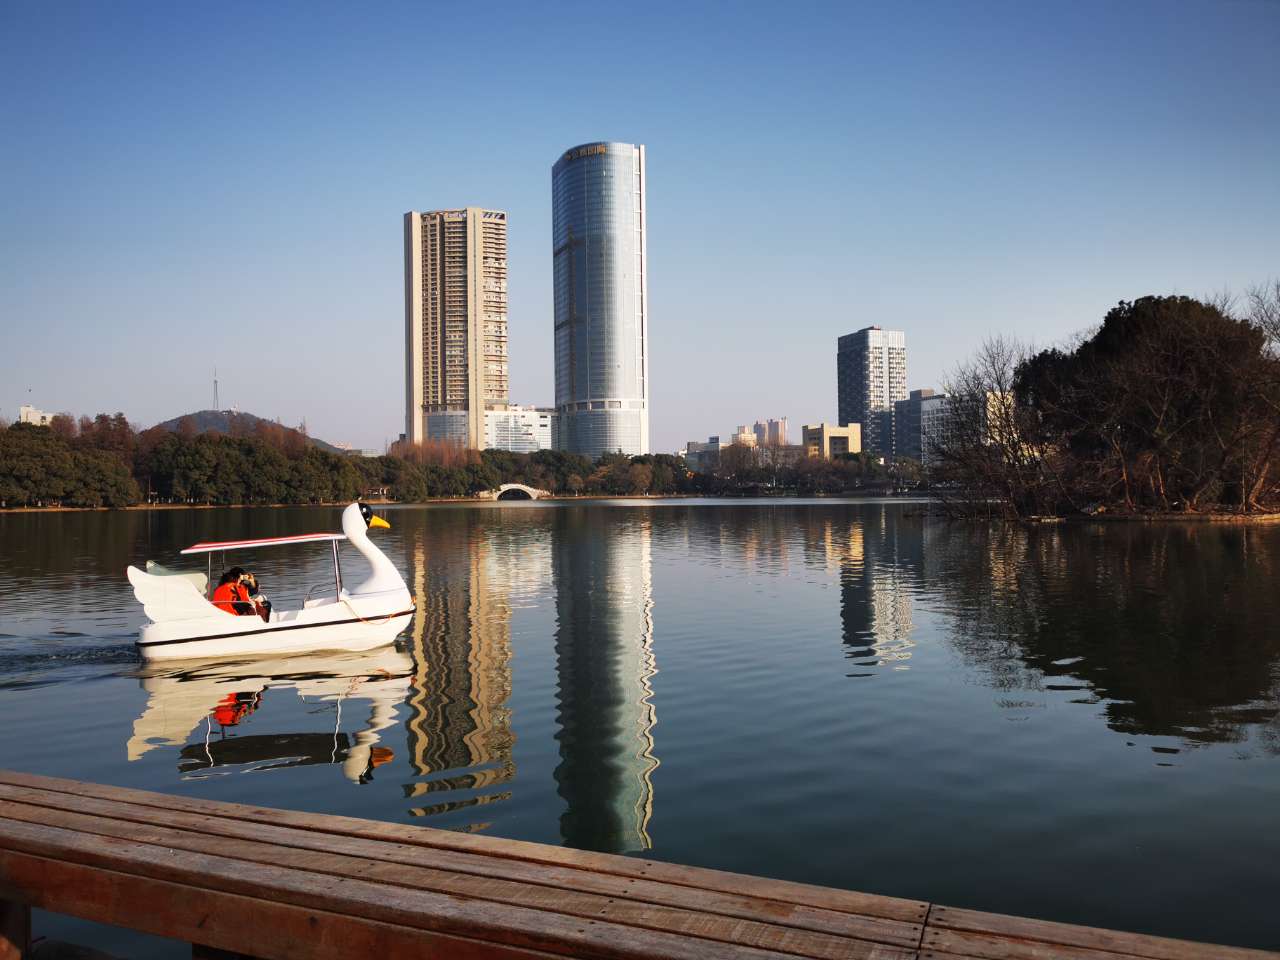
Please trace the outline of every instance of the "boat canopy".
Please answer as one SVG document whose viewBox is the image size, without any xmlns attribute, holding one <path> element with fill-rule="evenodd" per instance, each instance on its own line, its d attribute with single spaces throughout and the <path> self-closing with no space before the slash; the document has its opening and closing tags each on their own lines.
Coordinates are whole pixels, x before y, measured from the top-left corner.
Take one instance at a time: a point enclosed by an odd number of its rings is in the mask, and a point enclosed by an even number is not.
<svg viewBox="0 0 1280 960">
<path fill-rule="evenodd" d="M 347 539 L 346 535 L 341 533 L 314 533 L 279 537 L 218 542 L 200 542 L 179 552 L 184 555 L 257 548 L 262 547 L 315 542 L 334 542 Z"/>
</svg>

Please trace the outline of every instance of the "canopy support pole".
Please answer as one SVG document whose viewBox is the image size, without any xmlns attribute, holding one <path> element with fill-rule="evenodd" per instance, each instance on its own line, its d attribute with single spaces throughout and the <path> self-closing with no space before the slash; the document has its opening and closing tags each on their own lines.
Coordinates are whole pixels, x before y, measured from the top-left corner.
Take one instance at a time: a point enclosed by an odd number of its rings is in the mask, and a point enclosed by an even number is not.
<svg viewBox="0 0 1280 960">
<path fill-rule="evenodd" d="M 336 540 L 331 541 L 335 575 L 335 601 L 340 598 L 342 587 L 342 583 L 339 559 L 338 542 Z"/>
</svg>

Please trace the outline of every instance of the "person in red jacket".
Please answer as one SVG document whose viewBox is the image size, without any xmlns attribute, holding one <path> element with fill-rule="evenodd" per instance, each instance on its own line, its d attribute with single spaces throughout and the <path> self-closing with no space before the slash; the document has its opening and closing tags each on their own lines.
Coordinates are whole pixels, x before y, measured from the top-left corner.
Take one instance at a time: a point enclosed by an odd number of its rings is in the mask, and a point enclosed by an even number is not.
<svg viewBox="0 0 1280 960">
<path fill-rule="evenodd" d="M 213 604 L 221 610 L 238 615 L 250 615 L 258 613 L 250 599 L 250 594 L 243 581 L 247 575 L 245 569 L 238 567 L 232 567 L 223 574 L 212 598 Z"/>
</svg>

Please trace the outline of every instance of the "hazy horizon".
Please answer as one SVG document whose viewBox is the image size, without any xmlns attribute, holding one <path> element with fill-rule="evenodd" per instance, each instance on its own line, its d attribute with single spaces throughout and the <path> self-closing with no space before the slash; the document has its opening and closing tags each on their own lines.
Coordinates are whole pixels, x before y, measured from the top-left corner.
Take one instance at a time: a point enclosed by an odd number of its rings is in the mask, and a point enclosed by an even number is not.
<svg viewBox="0 0 1280 960">
<path fill-rule="evenodd" d="M 477 205 L 509 212 L 511 402 L 553 403 L 550 168 L 565 147 L 603 139 L 647 145 L 652 448 L 661 453 L 759 419 L 787 416 L 794 441 L 802 423 L 836 419 L 835 338 L 871 324 L 907 332 L 909 388 L 940 387 L 947 371 L 993 333 L 1049 344 L 1098 322 L 1112 304 L 1150 294 L 1208 295 L 1280 277 L 1280 3 L 1238 3 L 809 5 L 651 5 L 642 12 L 580 4 L 439 9 L 288 4 L 196 7 L 7 4 L 0 12 L 0 105 L 9 135 L 0 150 L 6 193 L 0 201 L 0 306 L 6 348 L 0 356 L 0 415 L 14 420 L 19 404 L 86 415 L 120 410 L 141 427 L 213 406 L 213 366 L 218 368 L 221 406 L 308 427 L 320 439 L 379 449 L 403 430 L 403 212 Z"/>
</svg>

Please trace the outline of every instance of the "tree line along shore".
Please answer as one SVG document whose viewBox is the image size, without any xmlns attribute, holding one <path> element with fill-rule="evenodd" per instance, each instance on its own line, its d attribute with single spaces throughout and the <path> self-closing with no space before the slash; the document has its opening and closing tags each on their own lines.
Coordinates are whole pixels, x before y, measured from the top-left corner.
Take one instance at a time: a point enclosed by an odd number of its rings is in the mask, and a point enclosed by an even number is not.
<svg viewBox="0 0 1280 960">
<path fill-rule="evenodd" d="M 152 428 L 138 432 L 122 413 L 76 419 L 60 414 L 48 427 L 18 423 L 0 431 L 0 508 L 124 508 L 139 505 L 276 505 L 332 503 L 367 497 L 412 502 L 472 497 L 507 483 L 521 483 L 559 495 L 740 495 L 766 492 L 812 494 L 889 489 L 900 483 L 903 473 L 918 477 L 910 465 L 886 465 L 867 455 L 836 461 L 808 460 L 790 451 L 726 451 L 717 468 L 700 474 L 688 470 L 682 457 L 663 454 L 638 456 L 606 455 L 595 461 L 579 455 L 546 449 L 527 454 L 495 450 L 473 451 L 442 443 L 396 444 L 386 456 L 367 457 L 336 454 L 311 445 L 302 433 L 261 420 L 243 435 Z"/>
<path fill-rule="evenodd" d="M 443 443 L 396 444 L 382 457 L 345 456 L 316 446 L 303 432 L 255 418 L 232 420 L 229 432 L 197 432 L 191 418 L 139 432 L 122 413 L 89 417 L 55 416 L 47 427 L 19 423 L 0 430 L 0 507 L 126 507 L 142 504 L 203 505 L 334 504 L 364 496 L 407 502 L 473 497 L 507 483 L 521 483 L 559 495 L 820 495 L 917 490 L 935 495 L 952 514 L 1019 518 L 1207 516 L 1266 516 L 1280 511 L 1280 285 L 1279 280 L 1236 301 L 1222 296 L 1212 303 L 1181 296 L 1147 297 L 1115 306 L 1098 325 L 1065 344 L 1042 350 L 1004 338 L 988 341 L 946 384 L 946 416 L 927 443 L 926 467 L 914 460 L 858 454 L 827 460 L 806 456 L 800 447 L 727 447 L 709 467 L 695 473 L 681 456 L 611 454 L 595 460 L 551 449 L 525 454 L 496 450 L 474 451 Z"/>
</svg>

